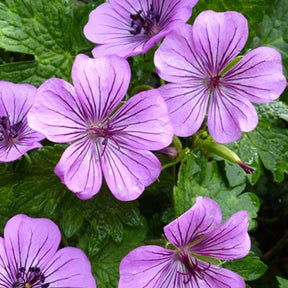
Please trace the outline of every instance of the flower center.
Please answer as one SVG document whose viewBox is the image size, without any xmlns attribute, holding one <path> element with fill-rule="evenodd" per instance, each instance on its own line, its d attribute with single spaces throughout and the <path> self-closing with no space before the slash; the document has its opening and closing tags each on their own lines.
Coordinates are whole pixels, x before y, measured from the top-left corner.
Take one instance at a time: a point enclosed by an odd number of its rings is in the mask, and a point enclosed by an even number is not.
<svg viewBox="0 0 288 288">
<path fill-rule="evenodd" d="M 16 281 L 12 284 L 11 288 L 48 288 L 50 284 L 48 283 L 44 283 L 45 281 L 45 277 L 44 275 L 39 268 L 35 266 L 36 267 L 30 267 L 26 272 L 26 268 L 24 267 L 19 268 L 18 272 L 16 275 Z"/>
<path fill-rule="evenodd" d="M 219 86 L 220 82 L 220 77 L 221 76 L 217 75 L 215 76 L 214 76 L 210 79 L 209 88 L 215 88 Z"/>
<path fill-rule="evenodd" d="M 13 139 L 15 139 L 18 135 L 18 133 L 21 127 L 22 123 L 22 121 L 19 121 L 18 123 L 11 125 L 11 123 L 9 119 L 9 115 L 0 117 L 0 141 L 5 141 L 9 143 L 13 143 Z"/>
<path fill-rule="evenodd" d="M 183 278 L 183 282 L 185 285 L 190 282 L 192 278 L 204 279 L 204 274 L 203 272 L 210 268 L 211 264 L 207 262 L 207 267 L 200 267 L 200 266 L 196 257 L 191 256 L 188 251 L 185 250 L 180 252 L 178 255 L 178 260 L 181 262 L 184 267 L 184 273 L 182 269 L 182 271 L 178 271 L 179 274 L 183 275 L 184 279 Z"/>
<path fill-rule="evenodd" d="M 142 31 L 144 35 L 154 35 L 158 33 L 159 32 L 157 23 L 158 25 L 160 19 L 160 15 L 158 13 L 154 11 L 153 5 L 151 3 L 150 8 L 150 9 L 145 12 L 144 13 L 141 9 L 135 14 L 130 14 L 130 18 L 132 19 L 131 24 L 131 28 L 133 28 L 134 29 L 128 31 L 133 35 L 139 35 Z"/>
</svg>

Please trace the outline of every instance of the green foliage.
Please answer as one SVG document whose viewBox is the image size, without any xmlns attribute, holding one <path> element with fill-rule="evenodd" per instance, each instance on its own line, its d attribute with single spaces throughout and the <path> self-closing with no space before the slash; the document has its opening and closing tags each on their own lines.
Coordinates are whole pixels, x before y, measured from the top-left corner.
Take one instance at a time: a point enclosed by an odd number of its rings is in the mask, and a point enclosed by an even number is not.
<svg viewBox="0 0 288 288">
<path fill-rule="evenodd" d="M 253 281 L 259 278 L 267 271 L 268 267 L 256 256 L 251 252 L 246 256 L 246 257 L 224 263 L 223 267 L 227 269 L 231 270 L 239 274 L 243 277 L 245 281 Z"/>
<path fill-rule="evenodd" d="M 279 283 L 280 287 L 279 285 L 279 288 L 287 288 L 288 286 L 288 279 L 280 278 L 282 277 L 277 277 L 277 279 Z"/>
<path fill-rule="evenodd" d="M 88 14 L 92 8 L 91 5 L 81 5 L 76 2 L 73 4 L 66 0 L 6 0 L 0 2 L 0 47 L 6 50 L 21 53 L 30 54 L 34 56 L 34 61 L 30 61 L 17 63 L 7 63 L 0 66 L 0 79 L 9 81 L 30 83 L 38 86 L 45 80 L 52 77 L 59 77 L 69 81 L 73 59 L 80 51 L 88 51 L 93 47 L 84 37 L 82 29 L 87 19 Z"/>
<path fill-rule="evenodd" d="M 216 0 L 218 1 L 210 0 L 200 0 L 197 5 L 193 9 L 193 16 L 190 22 L 192 25 L 194 20 L 198 14 L 205 10 L 213 10 L 218 12 L 233 11 L 237 11 L 243 14 L 247 18 L 249 25 L 249 38 L 248 43 L 254 37 L 257 31 L 257 25 L 263 18 L 265 11 L 269 10 L 273 4 L 274 0 Z"/>
<path fill-rule="evenodd" d="M 258 28 L 257 35 L 255 35 L 252 43 L 251 44 L 252 48 L 260 46 L 269 46 L 277 49 L 281 54 L 283 58 L 284 70 L 287 77 L 288 59 L 288 24 L 287 20 L 288 16 L 288 2 L 285 0 L 276 0 L 273 5 L 270 6 Z"/>
<path fill-rule="evenodd" d="M 265 105 L 261 105 L 257 107 L 259 118 L 259 123 L 256 129 L 249 133 L 244 134 L 242 138 L 238 141 L 229 145 L 228 146 L 237 153 L 242 160 L 248 164 L 256 168 L 257 172 L 249 178 L 252 184 L 255 184 L 258 180 L 260 175 L 263 171 L 262 165 L 273 173 L 274 179 L 275 181 L 280 182 L 284 180 L 285 173 L 288 173 L 288 131 L 286 127 L 287 126 L 286 122 L 288 118 L 288 106 L 282 102 L 276 101 Z M 228 178 L 232 179 L 235 174 L 229 175 L 232 172 L 227 172 Z M 239 182 L 243 175 L 238 176 Z M 227 166 L 227 171 L 229 171 L 229 167 Z"/>
</svg>

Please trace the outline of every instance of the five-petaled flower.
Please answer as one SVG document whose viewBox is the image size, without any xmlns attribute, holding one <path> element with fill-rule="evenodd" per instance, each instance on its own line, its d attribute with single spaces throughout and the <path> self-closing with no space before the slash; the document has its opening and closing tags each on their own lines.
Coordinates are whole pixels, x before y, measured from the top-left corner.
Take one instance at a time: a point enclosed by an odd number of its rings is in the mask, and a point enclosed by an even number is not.
<svg viewBox="0 0 288 288">
<path fill-rule="evenodd" d="M 60 232 L 56 224 L 50 220 L 42 218 L 36 219 L 21 214 L 13 217 L 6 224 L 4 231 L 4 238 L 0 237 L 0 287 L 5 288 L 64 288 L 68 287 L 87 288 L 96 288 L 95 280 L 91 272 L 90 262 L 84 253 L 79 248 L 67 247 L 63 248 L 57 251 L 61 238 Z"/>
<path fill-rule="evenodd" d="M 115 54 L 123 57 L 127 57 L 147 52 L 151 48 L 162 38 L 173 30 L 178 29 L 189 19 L 192 13 L 192 8 L 199 0 L 112 0 L 99 6 L 95 10 L 91 12 L 88 22 L 84 28 L 84 35 L 91 41 L 98 44 L 93 51 L 94 57 L 110 54 Z"/>
<path fill-rule="evenodd" d="M 41 85 L 36 95 L 34 104 L 28 115 L 29 125 L 34 129 L 41 132 L 51 141 L 61 143 L 74 142 L 65 151 L 55 169 L 55 173 L 60 177 L 63 183 L 81 199 L 89 199 L 98 192 L 102 183 L 102 172 L 109 187 L 116 198 L 125 201 L 135 200 L 145 188 L 156 180 L 161 171 L 161 163 L 150 150 L 159 150 L 169 145 L 172 140 L 173 132 L 165 102 L 156 89 L 142 92 L 134 96 L 116 110 L 127 91 L 130 80 L 130 70 L 128 62 L 123 58 L 115 55 L 91 59 L 84 55 L 77 55 L 72 68 L 72 76 L 74 87 L 64 80 L 55 78 L 48 80 Z"/>
<path fill-rule="evenodd" d="M 237 274 L 212 263 L 211 258 L 221 260 L 229 260 L 241 258 L 247 255 L 250 249 L 250 239 L 247 231 L 249 222 L 247 211 L 240 211 L 233 215 L 223 224 L 221 224 L 222 216 L 220 208 L 216 202 L 206 197 L 197 197 L 195 205 L 182 215 L 163 228 L 167 240 L 175 247 L 175 251 L 158 246 L 149 245 L 136 248 L 123 258 L 120 264 L 120 275 L 119 288 L 128 288 L 132 287 L 143 288 L 191 288 L 198 287 L 237 288 L 245 288 L 245 281 Z M 209 258 L 211 262 L 205 262 L 205 257 Z"/>
<path fill-rule="evenodd" d="M 273 101 L 280 96 L 286 86 L 286 81 L 282 71 L 281 56 L 276 50 L 268 47 L 260 47 L 249 52 L 238 62 L 231 62 L 245 45 L 248 35 L 248 29 L 247 20 L 240 13 L 232 12 L 217 13 L 213 11 L 203 11 L 195 20 L 193 27 L 186 24 L 178 34 L 169 34 L 156 52 L 154 60 L 157 71 L 161 78 L 171 83 L 161 87 L 160 90 L 167 103 L 170 117 L 175 130 L 176 135 L 185 137 L 194 134 L 201 126 L 208 112 L 207 121 L 208 129 L 211 135 L 217 142 L 224 143 L 232 142 L 241 137 L 241 131 L 247 132 L 252 130 L 256 127 L 258 120 L 257 111 L 251 103 L 265 103 Z"/>
<path fill-rule="evenodd" d="M 32 104 L 37 89 L 33 86 L 28 84 L 16 84 L 4 81 L 0 81 L 0 162 L 10 162 L 18 159 L 29 150 L 41 147 L 40 141 L 45 138 L 43 135 L 31 129 L 27 123 L 27 114 Z"/>
</svg>

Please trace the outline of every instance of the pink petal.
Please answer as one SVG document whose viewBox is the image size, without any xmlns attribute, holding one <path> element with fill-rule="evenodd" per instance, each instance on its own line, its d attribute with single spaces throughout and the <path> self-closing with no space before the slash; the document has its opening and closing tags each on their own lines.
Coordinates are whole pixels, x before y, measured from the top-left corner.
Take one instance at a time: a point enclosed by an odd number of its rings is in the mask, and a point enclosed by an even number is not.
<svg viewBox="0 0 288 288">
<path fill-rule="evenodd" d="M 258 122 L 258 118 L 257 113 L 255 109 L 251 103 L 247 100 L 239 95 L 233 93 L 233 91 L 225 87 L 221 87 L 214 90 L 211 97 L 209 109 L 208 114 L 208 129 L 210 134 L 217 142 L 222 143 L 227 143 L 235 141 L 241 137 L 241 131 L 246 131 L 244 132 L 252 131 L 256 126 Z"/>
<path fill-rule="evenodd" d="M 168 250 L 158 246 L 149 245 L 140 247 L 133 250 L 127 255 L 123 258 L 120 264 L 120 279 L 118 284 L 118 288 L 129 288 L 133 287 L 142 288 L 154 288 L 158 287 L 167 288 L 174 288 L 179 286 L 173 286 L 173 281 L 175 277 L 177 272 L 173 266 L 173 261 L 174 253 L 172 250 Z"/>
<path fill-rule="evenodd" d="M 174 128 L 174 132 L 177 136 L 186 137 L 191 135 L 198 131 L 202 124 L 204 120 L 206 113 L 208 103 L 209 99 L 209 92 L 204 85 L 200 86 L 188 83 L 186 84 L 168 84 L 163 86 L 159 88 L 159 91 L 163 97 L 166 102 L 168 109 L 169 115 Z"/>
<path fill-rule="evenodd" d="M 248 234 L 249 217 L 247 211 L 239 211 L 231 217 L 222 225 L 218 228 L 215 229 L 203 237 L 200 241 L 193 245 L 190 249 L 191 253 L 223 260 L 231 260 L 241 258 L 245 256 L 249 253 L 250 247 L 250 238 Z"/>
<path fill-rule="evenodd" d="M 15 276 L 18 271 L 19 267 L 41 267 L 47 263 L 56 252 L 60 243 L 61 235 L 57 226 L 50 219 L 34 219 L 24 215 L 16 215 L 7 222 L 4 230 L 5 248 L 6 252 L 11 268 Z"/>
<path fill-rule="evenodd" d="M 91 266 L 89 261 L 86 255 L 79 249 L 70 247 L 65 247 L 67 248 L 60 249 L 49 262 L 43 267 L 45 278 L 45 283 L 50 283 L 49 287 L 61 288 L 65 287 L 82 288 L 96 288 L 96 283 L 91 271 Z"/>
<path fill-rule="evenodd" d="M 279 97 L 286 87 L 287 82 L 282 70 L 282 66 L 281 55 L 275 49 L 267 47 L 260 47 L 251 51 L 246 55 L 229 71 L 223 76 L 223 84 L 228 88 L 232 90 L 235 95 L 239 95 L 254 103 L 265 103 L 270 102 Z"/>
<path fill-rule="evenodd" d="M 124 59 L 116 55 L 92 59 L 80 53 L 75 60 L 72 69 L 72 77 L 76 92 L 77 95 L 89 120 L 94 123 L 103 120 L 112 113 L 125 95 L 129 85 L 131 72 L 128 62 Z"/>
<path fill-rule="evenodd" d="M 198 15 L 193 24 L 193 42 L 198 56 L 200 56 L 206 64 L 205 66 L 213 73 L 218 74 L 239 52 L 244 46 L 248 37 L 248 24 L 246 18 L 240 13 L 232 11 L 220 13 L 212 11 L 204 11 Z"/>
<path fill-rule="evenodd" d="M 206 197 L 197 197 L 194 206 L 172 222 L 164 227 L 164 232 L 167 239 L 171 243 L 176 247 L 183 247 L 195 241 L 214 229 L 220 225 L 222 218 L 222 214 L 219 205 L 214 201 Z"/>
<path fill-rule="evenodd" d="M 206 68 L 199 58 L 195 52 L 193 47 L 192 30 L 192 26 L 188 25 L 182 25 L 181 29 L 174 33 L 167 35 L 162 43 L 155 53 L 154 60 L 155 65 L 157 72 L 161 78 L 167 81 L 177 83 L 184 83 L 182 82 L 191 83 L 192 81 L 196 84 L 201 85 L 206 74 Z"/>
<path fill-rule="evenodd" d="M 154 182 L 158 177 L 161 171 L 161 165 L 158 159 L 150 151 L 135 149 L 124 144 L 110 141 L 107 145 L 103 157 L 102 168 L 108 186 L 115 197 L 122 201 L 129 201 L 134 200 L 140 196 L 146 187 Z"/>
<path fill-rule="evenodd" d="M 173 129 L 168 114 L 166 104 L 157 90 L 153 89 L 139 93 L 128 100 L 113 116 L 110 123 L 112 131 L 120 131 L 115 134 L 115 139 L 126 143 L 128 146 L 143 150 L 159 150 L 167 146 L 172 142 L 173 134 Z"/>
<path fill-rule="evenodd" d="M 52 78 L 44 82 L 40 87 L 37 92 L 34 104 L 28 114 L 28 123 L 31 128 L 42 132 L 50 141 L 61 143 L 65 143 L 76 140 L 84 135 L 88 124 L 84 117 L 83 109 L 80 104 L 75 93 L 73 86 L 64 80 L 56 78 Z"/>
<path fill-rule="evenodd" d="M 70 190 L 74 192 L 81 199 L 88 199 L 92 197 L 97 194 L 101 186 L 102 182 L 102 175 L 100 165 L 100 156 L 101 152 L 97 150 L 96 144 L 92 141 L 85 138 L 76 142 L 67 148 L 64 152 L 60 160 L 55 168 L 55 173 L 68 188 Z"/>
</svg>

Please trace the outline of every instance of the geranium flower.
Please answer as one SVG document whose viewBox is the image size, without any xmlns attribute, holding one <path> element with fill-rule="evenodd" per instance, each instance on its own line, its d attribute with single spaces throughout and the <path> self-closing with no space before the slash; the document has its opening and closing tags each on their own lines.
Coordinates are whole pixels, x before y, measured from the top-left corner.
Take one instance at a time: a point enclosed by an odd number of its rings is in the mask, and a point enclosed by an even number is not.
<svg viewBox="0 0 288 288">
<path fill-rule="evenodd" d="M 237 274 L 212 263 L 211 258 L 215 259 L 226 260 L 238 259 L 247 255 L 250 249 L 250 239 L 247 232 L 248 224 L 248 215 L 247 211 L 240 211 L 236 213 L 222 225 L 222 216 L 220 208 L 218 204 L 212 200 L 206 197 L 197 197 L 195 205 L 185 213 L 163 228 L 167 239 L 175 248 L 175 250 L 166 249 L 159 246 L 149 245 L 136 248 L 123 258 L 120 264 L 120 279 L 118 288 L 128 288 L 132 287 L 143 288 L 192 288 L 197 287 L 206 288 L 210 287 L 225 288 L 245 288 L 245 281 Z M 205 262 L 204 257 L 209 257 L 211 262 Z"/>
<path fill-rule="evenodd" d="M 25 215 L 16 215 L 7 222 L 4 231 L 4 238 L 0 237 L 0 287 L 5 288 L 65 288 L 69 287 L 78 288 L 96 288 L 95 280 L 91 272 L 90 262 L 86 256 L 80 249 L 70 247 L 66 247 L 57 251 L 61 239 L 61 235 L 57 225 L 48 219 L 37 219 L 31 218 Z"/>
<path fill-rule="evenodd" d="M 18 159 L 29 150 L 41 147 L 40 141 L 45 138 L 43 135 L 32 130 L 27 123 L 27 114 L 32 104 L 37 89 L 33 86 L 28 84 L 16 84 L 4 81 L 0 81 L 0 162 L 10 162 Z"/>
<path fill-rule="evenodd" d="M 86 55 L 77 55 L 72 68 L 72 77 L 74 86 L 61 79 L 54 78 L 42 83 L 36 95 L 35 104 L 30 111 L 28 117 L 29 125 L 34 129 L 41 132 L 51 141 L 61 143 L 73 142 L 65 151 L 55 169 L 55 173 L 60 177 L 63 183 L 81 199 L 89 199 L 98 192 L 102 183 L 102 171 L 110 189 L 116 198 L 125 201 L 134 200 L 143 192 L 144 188 L 154 182 L 160 174 L 161 165 L 157 157 L 148 150 L 159 150 L 169 145 L 173 136 L 173 129 L 169 119 L 166 104 L 157 90 L 153 90 L 142 92 L 134 96 L 115 112 L 116 108 L 126 93 L 129 85 L 130 77 L 130 70 L 128 62 L 124 59 L 115 55 L 90 60 Z"/>
<path fill-rule="evenodd" d="M 196 18 L 193 26 L 185 25 L 178 34 L 168 35 L 155 53 L 155 66 L 161 78 L 171 83 L 161 87 L 160 91 L 167 103 L 170 117 L 174 127 L 176 135 L 185 137 L 194 134 L 201 126 L 207 114 L 208 129 L 211 135 L 217 142 L 224 143 L 232 142 L 241 137 L 241 131 L 247 132 L 253 130 L 258 122 L 257 112 L 251 103 L 266 103 L 278 98 L 286 86 L 286 80 L 282 72 L 281 56 L 276 50 L 268 47 L 260 47 L 249 52 L 237 63 L 237 59 L 234 59 L 247 42 L 248 30 L 247 20 L 240 13 L 234 12 L 217 13 L 212 11 L 204 11 Z"/>
<path fill-rule="evenodd" d="M 174 29 L 179 29 L 190 17 L 192 13 L 192 8 L 199 0 L 112 0 L 99 6 L 90 13 L 89 21 L 84 28 L 84 33 L 87 39 L 95 43 L 99 44 L 94 48 L 93 53 L 94 57 L 110 54 L 115 54 L 123 57 L 127 57 L 147 52 L 151 48 L 162 38 Z"/>
</svg>

